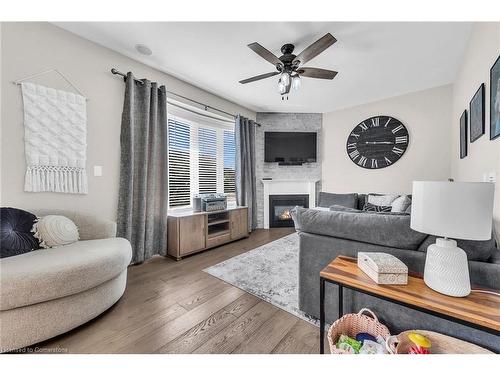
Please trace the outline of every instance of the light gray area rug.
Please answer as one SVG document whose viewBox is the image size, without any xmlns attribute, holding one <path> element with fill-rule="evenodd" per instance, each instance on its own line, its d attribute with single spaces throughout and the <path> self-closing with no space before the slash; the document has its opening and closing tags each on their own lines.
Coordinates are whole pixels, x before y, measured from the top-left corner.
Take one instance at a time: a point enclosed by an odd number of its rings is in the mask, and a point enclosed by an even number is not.
<svg viewBox="0 0 500 375">
<path fill-rule="evenodd" d="M 298 309 L 298 285 L 299 239 L 298 234 L 294 233 L 289 235 L 203 270 L 208 273 L 288 312 L 315 325 L 319 325 L 317 320 Z"/>
</svg>

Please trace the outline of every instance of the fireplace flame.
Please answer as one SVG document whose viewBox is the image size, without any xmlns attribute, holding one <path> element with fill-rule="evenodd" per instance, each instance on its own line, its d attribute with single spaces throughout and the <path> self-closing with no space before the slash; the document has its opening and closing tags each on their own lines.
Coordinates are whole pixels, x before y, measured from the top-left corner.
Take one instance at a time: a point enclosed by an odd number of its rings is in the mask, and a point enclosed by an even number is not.
<svg viewBox="0 0 500 375">
<path fill-rule="evenodd" d="M 283 220 L 288 220 L 292 218 L 290 210 L 284 210 L 279 216 L 280 219 Z"/>
</svg>

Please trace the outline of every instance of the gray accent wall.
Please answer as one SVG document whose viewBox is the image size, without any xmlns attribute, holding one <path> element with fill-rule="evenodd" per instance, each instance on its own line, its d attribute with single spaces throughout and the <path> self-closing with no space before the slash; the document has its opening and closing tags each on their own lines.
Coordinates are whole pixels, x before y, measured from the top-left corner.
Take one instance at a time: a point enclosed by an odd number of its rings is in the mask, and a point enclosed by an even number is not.
<svg viewBox="0 0 500 375">
<path fill-rule="evenodd" d="M 256 158 L 257 216 L 259 229 L 263 227 L 264 215 L 263 208 L 264 204 L 263 197 L 263 189 L 262 178 L 269 177 L 276 179 L 317 179 L 321 181 L 322 171 L 321 163 L 322 159 L 322 127 L 323 115 L 320 113 L 268 113 L 258 112 L 256 116 L 256 122 L 262 126 L 256 128 Z M 310 131 L 314 131 L 318 133 L 318 150 L 316 163 L 307 163 L 300 166 L 280 166 L 276 163 L 264 163 L 264 131 L 295 131 L 299 132 Z M 320 182 L 317 187 L 317 192 L 321 190 Z"/>
</svg>

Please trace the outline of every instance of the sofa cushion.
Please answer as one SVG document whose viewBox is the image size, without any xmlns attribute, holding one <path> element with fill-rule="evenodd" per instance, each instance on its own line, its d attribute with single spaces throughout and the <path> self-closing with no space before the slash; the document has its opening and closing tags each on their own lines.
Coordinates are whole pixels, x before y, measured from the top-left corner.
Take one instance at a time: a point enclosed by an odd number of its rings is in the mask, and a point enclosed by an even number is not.
<svg viewBox="0 0 500 375">
<path fill-rule="evenodd" d="M 334 205 L 338 205 L 351 208 L 358 208 L 358 193 L 340 194 L 323 192 L 319 192 L 319 199 L 318 206 L 325 207 L 329 207 Z"/>
<path fill-rule="evenodd" d="M 330 211 L 326 212 L 306 209 L 298 207 L 291 213 L 298 231 L 311 233 L 340 238 L 386 246 L 404 249 L 416 250 L 428 235 L 414 231 L 410 228 L 410 216 L 406 215 L 392 215 L 342 212 Z"/>
<path fill-rule="evenodd" d="M 0 210 L 0 258 L 4 258 L 21 254 L 35 250 L 40 248 L 39 242 L 32 233 L 32 229 L 36 219 L 36 216 L 29 212 L 15 208 L 7 207 L 2 207 Z"/>
<path fill-rule="evenodd" d="M 0 304 L 0 310 L 7 310 L 67 296 L 87 290 L 114 278 L 127 268 L 130 262 L 132 253 L 130 243 L 125 239 L 119 238 L 75 242 L 69 245 L 32 252 L 0 260 L 1 273 Z"/>
<path fill-rule="evenodd" d="M 493 236 L 490 240 L 482 241 L 465 240 L 457 239 L 457 246 L 465 251 L 467 255 L 468 261 L 491 261 L 494 259 L 490 259 L 495 253 L 500 251 L 496 248 Z M 436 236 L 430 235 L 420 246 L 418 250 L 421 251 L 426 252 L 429 245 L 436 243 Z"/>
</svg>

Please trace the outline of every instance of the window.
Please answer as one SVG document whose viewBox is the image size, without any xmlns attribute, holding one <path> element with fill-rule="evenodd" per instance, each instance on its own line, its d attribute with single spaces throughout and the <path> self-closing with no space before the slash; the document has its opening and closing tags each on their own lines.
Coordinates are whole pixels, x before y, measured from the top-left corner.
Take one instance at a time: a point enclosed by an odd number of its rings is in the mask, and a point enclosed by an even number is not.
<svg viewBox="0 0 500 375">
<path fill-rule="evenodd" d="M 223 134 L 223 138 L 224 166 L 223 175 L 224 181 L 224 193 L 228 194 L 228 199 L 235 200 L 235 136 L 234 131 L 230 131 L 224 130 Z"/>
<path fill-rule="evenodd" d="M 191 206 L 191 196 L 200 193 L 228 193 L 228 201 L 235 201 L 235 146 L 234 131 L 226 128 L 207 125 L 182 119 L 175 116 L 169 115 L 168 123 L 169 147 L 169 206 L 173 208 Z"/>
</svg>

